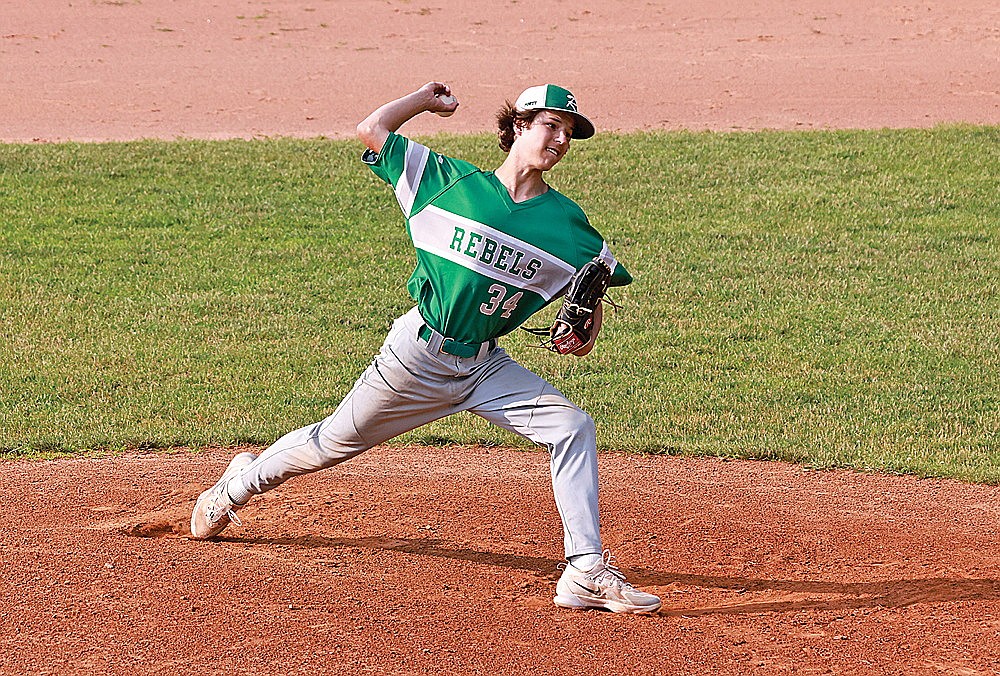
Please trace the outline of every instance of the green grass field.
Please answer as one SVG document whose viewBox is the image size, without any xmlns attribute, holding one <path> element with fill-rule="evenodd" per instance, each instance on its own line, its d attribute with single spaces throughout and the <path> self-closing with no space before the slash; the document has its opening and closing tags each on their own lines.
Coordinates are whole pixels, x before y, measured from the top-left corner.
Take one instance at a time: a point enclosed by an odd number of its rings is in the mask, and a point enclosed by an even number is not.
<svg viewBox="0 0 1000 676">
<path fill-rule="evenodd" d="M 585 359 L 560 358 L 529 347 L 533 337 L 514 334 L 504 344 L 515 357 L 547 378 L 596 417 L 602 449 L 789 460 L 817 467 L 842 466 L 1000 482 L 1000 127 L 943 127 L 930 130 L 603 135 L 577 145 L 549 181 L 581 204 L 637 280 L 612 296 L 623 308 L 608 317 L 598 350 Z M 357 141 L 285 140 L 0 146 L 0 454 L 14 456 L 266 442 L 330 413 L 375 353 L 392 319 L 410 306 L 404 285 L 414 260 L 393 195 L 359 161 Z M 470 416 L 458 416 L 404 436 L 403 443 L 523 443 Z M 429 140 L 436 149 L 491 168 L 502 159 L 489 136 L 440 136 Z M 547 325 L 554 308 L 535 323 Z"/>
</svg>

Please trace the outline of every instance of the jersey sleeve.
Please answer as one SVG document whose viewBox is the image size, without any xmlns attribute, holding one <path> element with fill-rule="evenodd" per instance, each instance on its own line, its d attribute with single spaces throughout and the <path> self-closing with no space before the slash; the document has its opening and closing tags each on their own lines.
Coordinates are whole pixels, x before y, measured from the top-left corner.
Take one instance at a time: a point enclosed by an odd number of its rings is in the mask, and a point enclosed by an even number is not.
<svg viewBox="0 0 1000 676">
<path fill-rule="evenodd" d="M 425 146 L 395 133 L 391 133 L 379 153 L 367 149 L 361 158 L 378 177 L 393 187 L 397 200 L 404 215 L 408 219 L 420 210 L 451 185 L 463 177 L 478 170 L 474 165 L 436 153 Z"/>
</svg>

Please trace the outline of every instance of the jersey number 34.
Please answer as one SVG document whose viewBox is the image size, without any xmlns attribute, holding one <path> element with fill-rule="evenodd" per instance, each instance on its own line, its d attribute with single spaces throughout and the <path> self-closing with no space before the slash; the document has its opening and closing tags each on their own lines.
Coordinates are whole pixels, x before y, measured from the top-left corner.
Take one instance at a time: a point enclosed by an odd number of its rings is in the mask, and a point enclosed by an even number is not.
<svg viewBox="0 0 1000 676">
<path fill-rule="evenodd" d="M 502 318 L 509 318 L 516 308 L 518 303 L 524 293 L 519 291 L 505 300 L 507 288 L 499 284 L 494 284 L 489 289 L 490 297 L 488 302 L 481 304 L 480 309 L 481 313 L 488 316 L 492 316 L 498 309 L 503 308 Z"/>
</svg>

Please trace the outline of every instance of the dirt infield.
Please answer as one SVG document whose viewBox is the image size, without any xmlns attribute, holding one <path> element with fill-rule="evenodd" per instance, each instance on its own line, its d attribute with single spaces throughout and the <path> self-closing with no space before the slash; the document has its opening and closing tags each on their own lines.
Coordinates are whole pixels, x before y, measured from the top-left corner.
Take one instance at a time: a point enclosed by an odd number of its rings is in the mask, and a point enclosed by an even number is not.
<svg viewBox="0 0 1000 676">
<path fill-rule="evenodd" d="M 994 673 L 1000 660 L 1000 552 L 996 549 L 1000 489 L 945 481 L 806 470 L 781 464 L 602 455 L 604 530 L 633 580 L 664 598 L 661 614 L 647 618 L 561 611 L 551 604 L 562 537 L 548 483 L 548 463 L 543 453 L 455 447 L 431 449 L 378 448 L 334 470 L 304 477 L 258 499 L 218 543 L 185 539 L 192 498 L 228 462 L 228 454 L 147 456 L 38 463 L 0 463 L 4 598 L 3 673 L 325 674 L 330 673 L 500 673 L 745 674 L 749 673 L 962 674 Z"/>
<path fill-rule="evenodd" d="M 336 673 L 745 674 L 1000 674 L 1000 552 L 997 548 L 1000 489 L 945 481 L 809 470 L 781 464 L 602 454 L 602 507 L 604 535 L 633 581 L 665 599 L 659 615 L 643 618 L 561 611 L 551 605 L 562 538 L 543 453 L 506 449 L 380 447 L 331 471 L 300 478 L 262 497 L 241 513 L 246 523 L 215 543 L 188 540 L 185 526 L 196 495 L 219 474 L 235 450 L 43 462 L 0 462 L 0 586 L 0 674 L 332 674 Z M 738 11 L 720 0 L 699 3 L 443 0 L 273 0 L 37 0 L 6 4 L 0 24 L 0 141 L 107 140 L 158 137 L 348 136 L 369 107 L 435 77 L 452 83 L 463 107 L 448 121 L 427 115 L 405 127 L 410 132 L 486 130 L 496 105 L 530 83 L 555 80 L 571 87 L 602 130 L 911 127 L 953 122 L 1000 124 L 1000 7 L 995 2 L 963 0 L 910 3 L 752 0 Z"/>
</svg>

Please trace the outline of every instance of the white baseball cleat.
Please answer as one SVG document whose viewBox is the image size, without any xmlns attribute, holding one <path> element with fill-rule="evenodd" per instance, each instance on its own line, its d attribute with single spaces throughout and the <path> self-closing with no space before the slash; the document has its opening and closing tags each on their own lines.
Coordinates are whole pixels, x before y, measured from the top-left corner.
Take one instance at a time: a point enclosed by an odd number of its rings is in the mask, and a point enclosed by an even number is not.
<svg viewBox="0 0 1000 676">
<path fill-rule="evenodd" d="M 243 452 L 236 455 L 230 462 L 222 477 L 210 488 L 200 495 L 193 510 L 190 524 L 191 534 L 194 539 L 207 539 L 219 534 L 232 522 L 242 525 L 234 512 L 243 506 L 235 504 L 230 500 L 226 487 L 227 482 L 257 458 L 255 454 L 248 452 Z"/>
<path fill-rule="evenodd" d="M 558 582 L 554 599 L 555 605 L 563 608 L 581 610 L 593 608 L 605 609 L 612 612 L 638 614 L 653 613 L 661 607 L 661 601 L 657 596 L 640 591 L 625 581 L 625 576 L 613 563 L 613 557 L 609 550 L 604 550 L 602 560 L 588 571 L 581 571 L 570 563 L 563 564 L 565 569 Z"/>
</svg>

